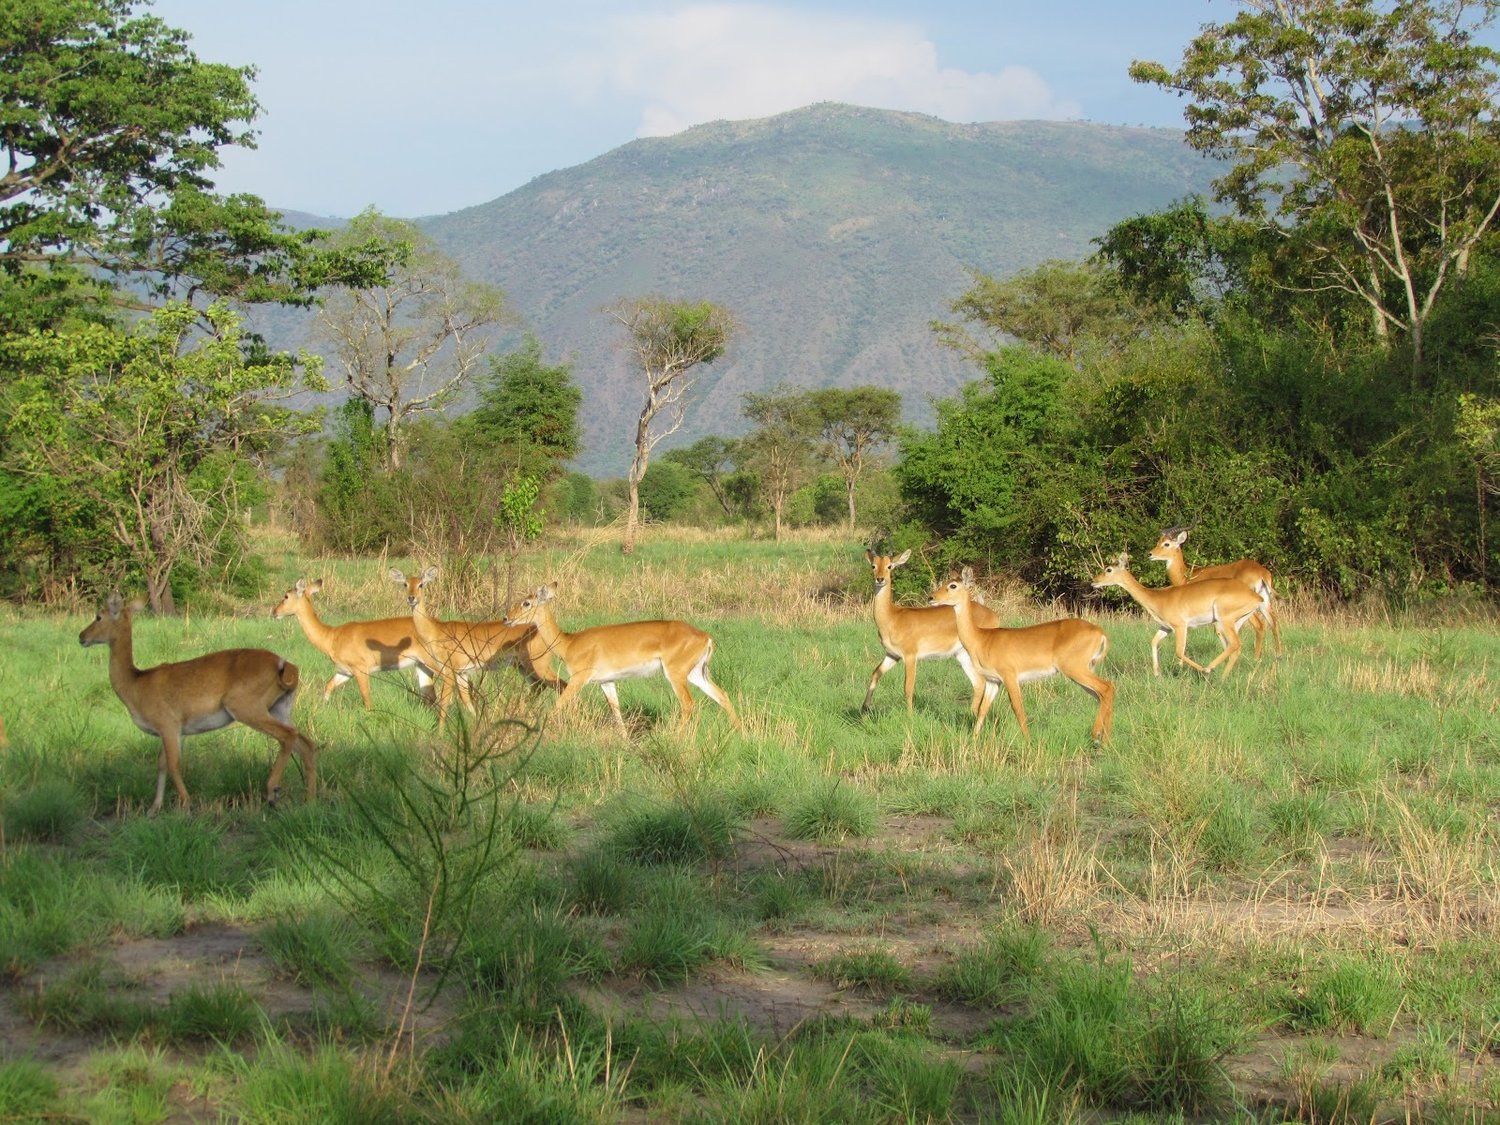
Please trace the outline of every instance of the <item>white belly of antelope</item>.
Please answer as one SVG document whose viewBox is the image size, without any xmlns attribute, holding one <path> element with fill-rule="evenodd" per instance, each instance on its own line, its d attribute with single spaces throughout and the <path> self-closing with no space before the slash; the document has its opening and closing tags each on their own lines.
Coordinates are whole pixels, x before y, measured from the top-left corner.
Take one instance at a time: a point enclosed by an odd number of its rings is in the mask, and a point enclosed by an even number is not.
<svg viewBox="0 0 1500 1125">
<path fill-rule="evenodd" d="M 611 682 L 622 679 L 647 677 L 659 674 L 663 671 L 662 660 L 658 657 L 623 667 L 610 669 L 606 672 L 597 672 L 593 677 L 594 682 Z"/>
</svg>

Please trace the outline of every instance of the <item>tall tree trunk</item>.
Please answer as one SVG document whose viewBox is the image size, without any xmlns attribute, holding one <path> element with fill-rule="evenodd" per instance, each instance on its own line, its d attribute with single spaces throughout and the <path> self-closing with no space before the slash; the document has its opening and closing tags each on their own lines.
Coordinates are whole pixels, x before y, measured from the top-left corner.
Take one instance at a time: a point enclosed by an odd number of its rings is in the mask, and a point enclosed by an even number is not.
<svg viewBox="0 0 1500 1125">
<path fill-rule="evenodd" d="M 647 455 L 639 446 L 627 473 L 628 499 L 626 524 L 622 545 L 622 554 L 628 555 L 633 553 L 636 543 L 640 520 L 639 486 L 647 466 Z"/>
<path fill-rule="evenodd" d="M 388 409 L 388 416 L 386 424 L 387 449 L 386 451 L 388 468 L 392 471 L 398 471 L 402 466 L 402 457 L 400 423 L 400 416 L 391 405 Z"/>
<path fill-rule="evenodd" d="M 848 521 L 848 528 L 852 531 L 856 525 L 855 480 L 852 476 L 845 480 L 846 490 Z"/>
</svg>

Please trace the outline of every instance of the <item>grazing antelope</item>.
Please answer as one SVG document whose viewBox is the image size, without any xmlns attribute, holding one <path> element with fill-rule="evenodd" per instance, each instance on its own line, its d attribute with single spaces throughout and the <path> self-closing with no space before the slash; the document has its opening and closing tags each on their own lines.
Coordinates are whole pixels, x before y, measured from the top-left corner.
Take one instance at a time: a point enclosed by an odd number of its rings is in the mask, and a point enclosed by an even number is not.
<svg viewBox="0 0 1500 1125">
<path fill-rule="evenodd" d="M 138 670 L 133 663 L 132 614 L 139 604 L 125 604 L 117 593 L 111 595 L 92 623 L 80 632 L 80 645 L 108 645 L 110 683 L 138 728 L 161 739 L 155 798 L 148 815 L 155 815 L 162 806 L 167 775 L 171 775 L 181 809 L 188 809 L 189 797 L 180 769 L 180 739 L 240 722 L 275 739 L 281 747 L 267 781 L 267 801 L 273 808 L 279 798 L 282 773 L 294 749 L 299 754 L 309 801 L 316 796 L 315 745 L 292 725 L 291 712 L 300 677 L 296 666 L 269 650 L 241 648 L 216 651 L 191 659 Z"/>
<path fill-rule="evenodd" d="M 1145 588 L 1127 569 L 1128 555 L 1122 553 L 1115 564 L 1108 566 L 1092 580 L 1093 587 L 1099 589 L 1114 586 L 1124 589 L 1159 625 L 1152 642 L 1151 651 L 1154 675 L 1160 676 L 1159 645 L 1166 636 L 1174 633 L 1176 652 L 1180 661 L 1205 674 L 1227 660 L 1224 675 L 1232 671 L 1241 650 L 1239 631 L 1247 621 L 1255 616 L 1262 604 L 1262 596 L 1242 582 L 1233 579 L 1213 578 L 1157 589 Z M 1224 645 L 1222 651 L 1206 667 L 1191 659 L 1185 650 L 1189 628 L 1212 623 Z"/>
<path fill-rule="evenodd" d="M 939 606 L 903 607 L 895 603 L 891 587 L 891 572 L 908 561 L 911 551 L 907 550 L 894 558 L 866 549 L 865 556 L 873 570 L 875 583 L 874 616 L 884 656 L 873 672 L 860 713 L 868 712 L 876 688 L 883 675 L 898 663 L 904 663 L 906 705 L 909 712 L 913 710 L 917 663 L 927 659 L 955 658 L 972 687 L 971 713 L 978 712 L 985 689 L 985 679 L 975 671 L 970 657 L 959 638 L 954 614 Z M 972 615 L 981 628 L 996 628 L 1000 621 L 991 609 L 973 602 Z"/>
<path fill-rule="evenodd" d="M 426 651 L 417 635 L 412 616 L 348 622 L 332 627 L 320 621 L 311 599 L 323 589 L 323 579 L 310 582 L 300 578 L 271 612 L 274 619 L 295 615 L 309 641 L 332 661 L 336 672 L 324 689 L 323 700 L 327 702 L 333 691 L 351 678 L 355 681 L 367 711 L 372 709 L 369 675 L 374 672 L 415 667 L 419 690 L 430 702 L 434 696 L 434 675 L 425 663 Z"/>
<path fill-rule="evenodd" d="M 546 647 L 538 642 L 536 630 L 529 626 L 514 626 L 502 621 L 439 621 L 428 615 L 422 590 L 437 578 L 438 567 L 429 565 L 420 575 L 409 576 L 393 566 L 388 572 L 389 579 L 405 589 L 418 639 L 427 655 L 425 660 L 438 679 L 438 731 L 443 729 L 455 685 L 463 705 L 473 713 L 468 673 L 505 661 L 513 662 L 531 682 L 561 689 L 561 681 L 550 669 L 550 659 Z"/>
<path fill-rule="evenodd" d="M 952 607 L 957 633 L 985 684 L 974 727 L 977 734 L 1002 683 L 1006 690 L 1023 737 L 1029 741 L 1030 735 L 1020 688 L 1021 684 L 1063 673 L 1098 701 L 1092 732 L 1093 742 L 1103 744 L 1110 736 L 1115 690 L 1113 683 L 1097 675 L 1094 670 L 1108 652 L 1108 637 L 1096 624 L 1073 617 L 1020 628 L 984 627 L 978 624 L 970 590 L 972 574 L 966 567 L 962 580 L 939 583 L 930 594 L 933 607 Z"/>
<path fill-rule="evenodd" d="M 553 611 L 554 589 L 545 585 L 510 609 L 504 621 L 511 626 L 534 626 L 540 644 L 565 664 L 569 679 L 554 708 L 561 711 L 588 683 L 598 683 L 607 699 L 620 732 L 627 732 L 617 695 L 616 680 L 664 674 L 679 701 L 679 723 L 690 717 L 696 707 L 687 687 L 692 684 L 724 709 L 735 728 L 741 726 L 731 701 L 710 676 L 708 666 L 715 647 L 712 636 L 681 620 L 651 620 L 595 626 L 571 633 L 560 630 Z"/>
<path fill-rule="evenodd" d="M 1272 611 L 1271 602 L 1276 595 L 1270 571 L 1260 563 L 1251 559 L 1205 567 L 1189 567 L 1182 556 L 1182 546 L 1187 537 L 1188 529 L 1180 526 L 1164 530 L 1160 539 L 1149 555 L 1150 559 L 1166 563 L 1169 584 L 1177 586 L 1206 579 L 1229 578 L 1243 582 L 1261 595 L 1263 605 L 1252 624 L 1256 631 L 1255 656 L 1261 656 L 1264 627 L 1270 625 L 1278 656 L 1283 652 L 1278 623 Z"/>
</svg>

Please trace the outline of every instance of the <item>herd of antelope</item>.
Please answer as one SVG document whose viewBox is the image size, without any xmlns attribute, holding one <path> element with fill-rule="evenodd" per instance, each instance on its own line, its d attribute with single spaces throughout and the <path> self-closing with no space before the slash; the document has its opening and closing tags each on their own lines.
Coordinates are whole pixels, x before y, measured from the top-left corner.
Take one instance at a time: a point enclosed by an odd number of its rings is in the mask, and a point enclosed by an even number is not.
<svg viewBox="0 0 1500 1125">
<path fill-rule="evenodd" d="M 353 678 L 368 711 L 372 706 L 369 676 L 375 672 L 413 668 L 423 695 L 436 704 L 440 732 L 455 695 L 471 711 L 469 674 L 508 661 L 535 684 L 558 692 L 554 709 L 564 708 L 589 683 L 599 684 L 621 732 L 627 731 L 614 685 L 622 679 L 664 674 L 679 701 L 679 722 L 695 710 L 689 684 L 717 703 L 738 728 L 735 706 L 708 673 L 715 642 L 708 634 L 681 620 L 634 621 L 564 632 L 554 617 L 555 589 L 543 585 L 495 621 L 439 620 L 428 614 L 423 593 L 438 576 L 435 566 L 413 576 L 391 567 L 388 577 L 404 591 L 411 615 L 326 625 L 311 604 L 323 582 L 299 579 L 272 611 L 273 618 L 296 617 L 307 638 L 335 667 L 322 699 Z M 902 607 L 893 600 L 891 572 L 909 560 L 910 550 L 894 557 L 866 550 L 875 582 L 874 617 L 884 655 L 872 674 L 860 712 L 868 711 L 879 680 L 898 663 L 904 664 L 906 704 L 912 710 L 917 663 L 932 658 L 955 658 L 971 684 L 976 735 L 1003 684 L 1023 737 L 1030 737 L 1020 686 L 1062 672 L 1099 702 L 1091 733 L 1096 744 L 1109 739 L 1113 715 L 1115 686 L 1095 672 L 1110 647 L 1105 631 L 1091 622 L 1071 617 L 1020 628 L 1002 627 L 993 611 L 971 596 L 972 573 L 936 584 L 926 606 Z M 267 804 L 276 805 L 283 772 L 294 751 L 302 764 L 308 800 L 316 794 L 316 746 L 292 723 L 291 712 L 300 679 L 299 667 L 269 650 L 236 648 L 140 670 L 133 663 L 132 604 L 115 593 L 80 635 L 80 645 L 108 645 L 110 683 L 140 729 L 161 739 L 153 816 L 162 806 L 168 775 L 183 809 L 190 803 L 180 767 L 181 738 L 239 722 L 273 737 L 281 747 L 267 780 Z M 1223 663 L 1226 676 L 1240 656 L 1239 630 L 1248 622 L 1255 629 L 1257 657 L 1268 625 L 1279 654 L 1282 646 L 1272 604 L 1275 592 L 1268 569 L 1251 560 L 1190 571 L 1182 557 L 1185 528 L 1165 530 L 1149 557 L 1166 564 L 1170 586 L 1146 588 L 1129 572 L 1125 553 L 1091 580 L 1094 588 L 1121 587 L 1159 626 L 1150 646 L 1153 672 L 1160 676 L 1159 645 L 1172 634 L 1179 661 L 1207 675 Z M 1190 628 L 1212 624 L 1223 648 L 1207 666 L 1195 662 L 1185 652 Z M 561 662 L 568 678 L 558 677 L 553 663 Z"/>
</svg>

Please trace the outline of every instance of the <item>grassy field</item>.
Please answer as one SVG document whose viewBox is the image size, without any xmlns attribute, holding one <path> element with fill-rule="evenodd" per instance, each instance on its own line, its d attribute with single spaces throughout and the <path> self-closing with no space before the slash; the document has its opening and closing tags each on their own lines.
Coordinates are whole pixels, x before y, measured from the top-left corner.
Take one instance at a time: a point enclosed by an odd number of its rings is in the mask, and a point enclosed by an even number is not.
<svg viewBox="0 0 1500 1125">
<path fill-rule="evenodd" d="M 351 683 L 321 702 L 331 667 L 294 622 L 268 616 L 282 588 L 232 613 L 136 621 L 136 662 L 143 666 L 237 644 L 270 647 L 302 667 L 297 723 L 320 744 L 321 800 L 305 806 L 294 765 L 278 812 L 261 799 L 274 744 L 238 726 L 189 739 L 182 758 L 194 809 L 144 817 L 154 791 L 156 742 L 135 729 L 107 682 L 105 651 L 76 644 L 86 618 L 4 610 L 0 703 L 10 743 L 0 754 L 0 1121 L 998 1121 L 1500 1121 L 1500 640 L 1493 617 L 1435 612 L 1420 621 L 1284 607 L 1282 659 L 1245 657 L 1230 677 L 1205 680 L 1164 657 L 1165 676 L 1150 676 L 1148 625 L 1113 596 L 1086 609 L 1112 638 L 1103 673 L 1118 685 L 1113 741 L 1089 745 L 1094 701 L 1062 678 L 1024 688 L 1033 741 L 1022 742 L 1003 698 L 976 739 L 965 711 L 969 688 L 953 661 L 922 664 L 914 714 L 905 711 L 899 668 L 882 681 L 867 717 L 858 709 L 879 654 L 860 545 L 832 537 L 774 543 L 654 531 L 630 560 L 604 539 L 555 540 L 524 556 L 515 575 L 449 563 L 431 594 L 438 616 L 496 616 L 507 586 L 556 580 L 563 627 L 656 616 L 685 617 L 716 637 L 713 672 L 745 720 L 739 732 L 709 703 L 682 729 L 664 680 L 624 683 L 625 740 L 596 689 L 556 720 L 508 668 L 485 675 L 480 716 L 439 738 L 408 672 L 376 676 L 371 714 Z M 330 623 L 404 612 L 386 569 L 412 560 L 306 560 L 271 542 L 279 579 L 325 577 L 319 610 Z M 1056 615 L 993 586 L 987 600 L 1015 624 Z"/>
</svg>

